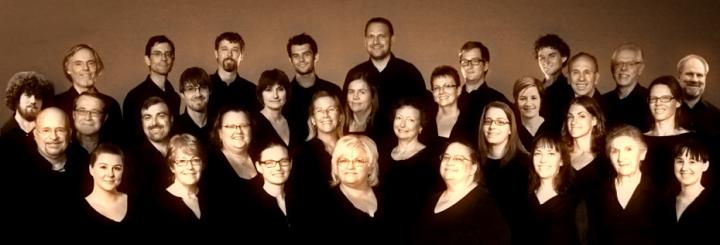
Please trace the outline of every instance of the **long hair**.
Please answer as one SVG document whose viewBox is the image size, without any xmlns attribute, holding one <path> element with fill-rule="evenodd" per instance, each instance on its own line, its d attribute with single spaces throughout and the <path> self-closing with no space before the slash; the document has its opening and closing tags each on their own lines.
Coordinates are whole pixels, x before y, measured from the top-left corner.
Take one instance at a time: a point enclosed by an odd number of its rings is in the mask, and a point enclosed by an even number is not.
<svg viewBox="0 0 720 245">
<path fill-rule="evenodd" d="M 338 124 L 335 130 L 338 138 L 343 136 L 343 126 L 346 121 L 342 106 L 338 97 L 324 90 L 321 90 L 314 93 L 312 97 L 311 102 L 308 108 L 308 116 L 307 120 L 308 134 L 306 141 L 310 141 L 317 136 L 317 130 L 316 126 L 312 124 L 311 118 L 315 115 L 314 105 L 315 101 L 321 98 L 327 97 L 332 99 L 335 103 L 338 111 Z"/>
<path fill-rule="evenodd" d="M 538 149 L 549 149 L 556 150 L 560 155 L 560 160 L 563 165 L 559 167 L 559 171 L 553 180 L 553 188 L 559 193 L 563 193 L 567 191 L 570 185 L 573 173 L 570 168 L 571 160 L 568 148 L 565 145 L 560 138 L 549 135 L 540 135 L 534 140 L 531 152 L 531 154 Z M 534 169 L 534 164 L 529 174 L 530 181 L 528 190 L 532 193 L 540 187 L 540 177 Z"/>
<path fill-rule="evenodd" d="M 567 114 L 569 111 L 570 106 L 576 104 L 581 106 L 587 110 L 590 114 L 596 118 L 597 124 L 593 126 L 591 134 L 592 140 L 592 144 L 591 149 L 593 153 L 601 153 L 604 146 L 605 126 L 605 117 L 597 102 L 593 98 L 586 96 L 581 96 L 573 99 L 569 104 L 563 124 L 561 134 L 562 139 L 571 151 L 574 147 L 574 140 L 569 131 L 567 120 Z"/>
<path fill-rule="evenodd" d="M 485 134 L 483 127 L 483 121 L 487 114 L 487 111 L 491 108 L 497 108 L 502 110 L 506 115 L 509 120 L 511 133 L 508 140 L 504 154 L 500 161 L 502 166 L 511 160 L 519 153 L 524 154 L 528 153 L 522 144 L 518 135 L 517 122 L 512 109 L 505 102 L 493 101 L 484 108 L 480 120 L 478 133 L 478 144 L 481 166 L 485 166 L 487 161 L 487 152 L 489 151 L 490 147 L 484 134 Z"/>
<path fill-rule="evenodd" d="M 377 89 L 369 80 L 369 76 L 367 72 L 360 71 L 350 75 L 349 79 L 343 89 L 343 98 L 339 98 L 344 102 L 344 108 L 345 120 L 343 126 L 343 130 L 349 130 L 349 126 L 354 117 L 353 112 L 350 108 L 347 100 L 347 96 L 349 91 L 349 86 L 351 82 L 358 80 L 366 84 L 369 89 L 370 97 L 371 95 L 370 108 L 370 112 L 367 119 L 366 125 L 366 129 L 371 128 L 374 121 L 374 118 L 378 110 L 379 106 L 379 101 L 378 96 Z"/>
</svg>

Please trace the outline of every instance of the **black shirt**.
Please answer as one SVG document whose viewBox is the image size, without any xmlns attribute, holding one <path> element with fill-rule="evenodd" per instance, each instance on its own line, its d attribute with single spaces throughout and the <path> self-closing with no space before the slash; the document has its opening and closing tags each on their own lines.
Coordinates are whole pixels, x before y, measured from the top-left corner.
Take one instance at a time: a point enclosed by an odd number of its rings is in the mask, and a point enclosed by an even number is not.
<svg viewBox="0 0 720 245">
<path fill-rule="evenodd" d="M 541 109 L 541 115 L 546 119 L 549 124 L 551 132 L 559 134 L 561 130 L 570 101 L 574 98 L 574 92 L 566 77 L 561 73 L 554 83 L 546 88 Z"/>
<path fill-rule="evenodd" d="M 651 116 L 648 101 L 648 90 L 639 84 L 637 84 L 630 93 L 624 98 L 619 98 L 619 92 L 618 88 L 607 93 L 602 96 L 604 113 L 607 121 L 606 125 L 608 129 L 624 124 L 635 126 L 643 132 L 648 132 Z"/>
<path fill-rule="evenodd" d="M 256 94 L 256 85 L 252 82 L 242 77 L 238 74 L 232 82 L 228 83 L 222 80 L 217 72 L 210 76 L 212 83 L 212 90 L 208 104 L 209 119 L 213 121 L 219 109 L 225 106 L 240 106 L 251 112 L 261 109 Z"/>
<path fill-rule="evenodd" d="M 289 100 L 283 109 L 285 110 L 285 114 L 296 123 L 290 125 L 291 131 L 295 131 L 302 140 L 306 139 L 308 135 L 308 127 L 305 122 L 308 120 L 309 114 L 309 108 L 312 102 L 312 96 L 319 91 L 326 91 L 331 95 L 336 96 L 342 101 L 341 95 L 342 93 L 338 85 L 315 76 L 315 81 L 313 85 L 307 88 L 300 85 L 296 78 L 291 81 L 290 94 Z"/>
<path fill-rule="evenodd" d="M 198 126 L 192 119 L 187 112 L 186 112 L 175 119 L 173 127 L 177 133 L 186 133 L 190 134 L 194 136 L 204 144 L 202 145 L 208 146 L 210 141 L 210 134 L 212 130 L 212 123 L 208 117 L 206 124 L 202 127 Z"/>
<path fill-rule="evenodd" d="M 503 94 L 487 85 L 485 81 L 479 88 L 468 93 L 465 86 L 461 87 L 462 92 L 458 98 L 458 105 L 461 112 L 465 114 L 465 120 L 469 121 L 463 123 L 468 126 L 468 131 L 465 132 L 469 135 L 477 137 L 479 127 L 478 127 L 484 108 L 490 103 L 495 101 L 502 102 L 512 107 L 512 105 Z M 471 140 L 472 142 L 477 140 Z"/>
<path fill-rule="evenodd" d="M 166 90 L 163 90 L 152 81 L 148 75 L 146 79 L 137 86 L 128 92 L 123 103 L 123 118 L 126 128 L 128 143 L 133 143 L 142 140 L 145 136 L 142 128 L 141 113 L 142 106 L 145 100 L 153 96 L 161 97 L 165 102 L 171 114 L 175 119 L 179 115 L 180 105 L 180 96 L 175 92 L 174 88 L 170 82 L 167 79 L 164 84 Z"/>
</svg>

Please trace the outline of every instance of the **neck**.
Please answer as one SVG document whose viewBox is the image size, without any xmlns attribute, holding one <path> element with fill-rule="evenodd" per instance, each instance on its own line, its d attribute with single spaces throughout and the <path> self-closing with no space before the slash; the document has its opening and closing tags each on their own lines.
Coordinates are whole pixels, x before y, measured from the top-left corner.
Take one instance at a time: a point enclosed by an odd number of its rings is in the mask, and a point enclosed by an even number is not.
<svg viewBox="0 0 720 245">
<path fill-rule="evenodd" d="M 537 125 L 542 124 L 540 123 L 544 122 L 544 118 L 542 116 L 536 115 L 538 116 L 530 117 L 522 117 L 521 115 L 521 122 L 526 128 Z"/>
<path fill-rule="evenodd" d="M 301 87 L 308 88 L 314 85 L 315 84 L 316 76 L 314 71 L 312 71 L 306 74 L 296 74 L 295 77 L 296 80 Z"/>
<path fill-rule="evenodd" d="M 624 185 L 629 184 L 639 183 L 641 179 L 642 174 L 639 170 L 634 173 L 634 174 L 626 176 L 618 175 L 616 178 L 616 184 L 620 185 Z"/>
<path fill-rule="evenodd" d="M 354 121 L 359 123 L 364 124 L 366 123 L 371 111 L 369 107 L 368 109 L 360 111 L 354 112 L 353 113 L 352 112 Z"/>
<path fill-rule="evenodd" d="M 102 200 L 106 200 L 111 202 L 115 202 L 116 200 L 120 199 L 123 193 L 118 191 L 119 190 L 115 189 L 108 191 L 98 187 L 94 187 L 91 193 L 87 196 L 89 199 Z"/>
<path fill-rule="evenodd" d="M 81 134 L 78 132 L 76 135 L 77 140 L 78 140 L 82 147 L 88 151 L 88 152 L 92 152 L 98 144 L 99 140 L 99 134 L 96 133 L 91 135 L 87 135 Z"/>
<path fill-rule="evenodd" d="M 454 115 L 458 115 L 460 112 L 458 107 L 457 102 L 456 102 L 451 103 L 451 104 L 439 107 L 439 114 L 446 116 Z"/>
<path fill-rule="evenodd" d="M 594 89 L 590 91 L 586 96 L 593 98 L 592 97 L 594 96 L 595 92 L 596 89 Z M 576 94 L 578 93 L 575 93 L 575 97 L 579 97 L 583 95 Z"/>
<path fill-rule="evenodd" d="M 220 67 L 217 72 L 222 81 L 223 81 L 229 84 L 230 83 L 234 81 L 238 75 L 236 71 L 230 72 L 226 71 Z"/>
<path fill-rule="evenodd" d="M 150 142 L 154 148 L 160 152 L 163 156 L 166 156 L 167 154 L 168 141 L 167 140 L 163 140 L 165 141 L 159 142 L 150 141 Z"/>
<path fill-rule="evenodd" d="M 675 135 L 676 133 L 676 127 L 674 119 L 674 117 L 670 117 L 662 121 L 657 121 L 655 122 L 655 126 L 653 129 L 655 135 L 658 136 L 668 136 Z"/>
<path fill-rule="evenodd" d="M 633 90 L 637 85 L 637 82 L 632 82 L 632 83 L 626 86 L 618 86 L 617 88 L 617 92 L 620 99 L 626 98 Z"/>
<path fill-rule="evenodd" d="M 268 107 L 264 107 L 261 111 L 261 112 L 265 117 L 271 121 L 275 121 L 280 119 L 283 117 L 281 111 L 281 110 L 272 109 Z"/>
<path fill-rule="evenodd" d="M 157 86 L 164 91 L 165 91 L 165 81 L 167 80 L 167 76 L 165 75 L 160 74 L 152 72 L 150 74 L 150 78 L 153 83 Z"/>
<path fill-rule="evenodd" d="M 382 72 L 386 67 L 389 62 L 391 55 L 388 54 L 386 57 L 379 59 L 375 60 L 377 59 L 372 58 L 370 59 L 372 62 L 375 68 L 379 70 L 378 71 Z"/>
<path fill-rule="evenodd" d="M 225 147 L 221 148 L 222 153 L 228 158 L 245 160 L 243 159 L 249 159 L 249 154 L 247 150 L 248 149 L 232 149 Z"/>
<path fill-rule="evenodd" d="M 317 131 L 317 138 L 325 145 L 326 149 L 330 149 L 330 152 L 332 148 L 333 150 L 336 144 L 336 143 L 339 138 L 337 134 L 330 134 Z"/>
<path fill-rule="evenodd" d="M 545 74 L 545 80 L 544 84 L 546 88 L 550 86 L 556 82 L 556 81 L 559 77 L 561 73 L 562 72 L 558 72 L 554 74 Z"/>
<path fill-rule="evenodd" d="M 359 184 L 354 186 L 350 186 L 342 184 L 340 184 L 340 188 L 342 192 L 349 196 L 356 197 L 362 197 L 372 193 L 372 189 L 367 182 L 362 183 L 364 184 Z"/>
<path fill-rule="evenodd" d="M 401 151 L 406 151 L 410 149 L 417 149 L 415 148 L 420 147 L 421 144 L 416 137 L 413 138 L 407 139 L 398 139 L 398 144 L 396 148 L 400 150 Z"/>
<path fill-rule="evenodd" d="M 687 99 L 684 100 L 684 101 L 688 106 L 690 108 L 694 108 L 695 105 L 699 102 L 700 102 L 701 98 L 699 95 L 698 97 Z"/>
<path fill-rule="evenodd" d="M 196 185 L 190 185 L 190 186 L 180 183 L 177 179 L 166 189 L 170 192 L 179 196 L 183 198 L 194 197 L 196 197 L 197 193 L 198 193 L 199 189 Z"/>
<path fill-rule="evenodd" d="M 478 184 L 470 178 L 465 178 L 464 180 L 458 181 L 447 181 L 447 187 L 446 192 L 450 194 L 459 193 L 466 191 L 473 188 Z"/>
<path fill-rule="evenodd" d="M 26 133 L 30 133 L 35 127 L 35 121 L 29 121 L 24 118 L 20 115 L 19 111 L 16 110 L 15 113 L 14 118 L 16 121 L 21 130 L 22 130 Z"/>
<path fill-rule="evenodd" d="M 207 111 L 197 111 L 193 110 L 188 107 L 186 107 L 186 112 L 188 115 L 196 125 L 200 127 L 204 127 L 206 125 L 207 121 Z"/>
<path fill-rule="evenodd" d="M 500 159 L 504 157 L 506 149 L 507 141 L 504 142 L 499 144 L 491 145 L 487 154 L 488 158 L 495 159 Z"/>
<path fill-rule="evenodd" d="M 39 150 L 38 149 L 38 153 L 52 165 L 52 169 L 57 171 L 63 169 L 67 160 L 67 156 L 64 153 L 58 156 L 51 156 L 46 154 Z"/>
<path fill-rule="evenodd" d="M 578 138 L 573 139 L 573 151 L 591 152 L 592 144 L 592 133 L 588 133 L 587 135 L 582 136 Z"/>
<path fill-rule="evenodd" d="M 700 194 L 704 189 L 704 187 L 700 184 L 699 180 L 697 183 L 689 185 L 684 185 L 681 187 L 681 191 L 678 196 L 681 197 L 694 197 Z"/>
<path fill-rule="evenodd" d="M 538 188 L 538 190 L 543 189 L 555 190 L 554 181 L 554 177 L 551 177 L 547 178 L 541 178 L 540 181 L 540 185 Z"/>
<path fill-rule="evenodd" d="M 94 87 L 84 87 L 78 86 L 74 84 L 73 83 L 73 88 L 75 89 L 78 94 L 82 94 L 84 92 L 93 91 L 95 90 Z"/>
<path fill-rule="evenodd" d="M 469 93 L 475 90 L 476 90 L 485 83 L 485 81 L 484 77 L 474 81 L 466 79 L 465 87 L 466 91 L 467 92 Z"/>
<path fill-rule="evenodd" d="M 263 185 L 263 190 L 270 195 L 275 198 L 284 196 L 285 194 L 283 190 L 284 185 L 280 184 L 282 185 L 273 184 L 266 181 L 265 181 Z"/>
</svg>

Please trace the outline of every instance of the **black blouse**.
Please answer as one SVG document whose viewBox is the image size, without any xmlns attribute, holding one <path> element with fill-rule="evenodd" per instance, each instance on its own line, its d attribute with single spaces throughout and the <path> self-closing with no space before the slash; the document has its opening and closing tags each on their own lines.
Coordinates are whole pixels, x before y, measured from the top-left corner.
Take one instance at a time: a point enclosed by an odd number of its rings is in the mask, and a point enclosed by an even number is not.
<svg viewBox="0 0 720 245">
<path fill-rule="evenodd" d="M 528 198 L 527 229 L 523 229 L 528 232 L 526 238 L 534 244 L 563 245 L 579 245 L 580 243 L 576 221 L 576 216 L 577 198 L 570 193 L 561 193 L 551 198 L 544 203 L 540 204 L 539 201 L 534 193 L 530 193 Z"/>
</svg>

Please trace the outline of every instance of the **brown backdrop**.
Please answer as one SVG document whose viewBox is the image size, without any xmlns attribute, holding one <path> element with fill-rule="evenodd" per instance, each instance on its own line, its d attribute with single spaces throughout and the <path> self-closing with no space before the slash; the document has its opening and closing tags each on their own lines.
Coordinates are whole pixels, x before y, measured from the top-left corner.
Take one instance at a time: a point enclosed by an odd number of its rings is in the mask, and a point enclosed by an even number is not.
<svg viewBox="0 0 720 245">
<path fill-rule="evenodd" d="M 291 75 L 293 70 L 287 59 L 285 44 L 290 36 L 303 32 L 312 35 L 318 41 L 320 58 L 317 70 L 321 77 L 339 83 L 351 67 L 367 59 L 363 46 L 363 26 L 369 18 L 381 15 L 394 23 L 396 38 L 393 48 L 396 55 L 415 64 L 427 80 L 434 67 L 445 64 L 457 66 L 457 50 L 467 40 L 480 40 L 489 47 L 491 55 L 489 84 L 510 97 L 512 81 L 523 75 L 542 76 L 533 57 L 532 42 L 544 33 L 557 33 L 567 41 L 573 53 L 586 50 L 600 60 L 601 83 L 598 88 L 604 93 L 615 87 L 609 72 L 609 59 L 613 49 L 620 43 L 632 41 L 640 45 L 645 51 L 646 68 L 640 82 L 646 86 L 654 77 L 676 73 L 675 65 L 680 58 L 689 53 L 696 53 L 705 57 L 713 67 L 720 67 L 720 32 L 716 29 L 720 24 L 720 0 L 682 1 L 624 0 L 590 1 L 559 0 L 554 2 L 529 0 L 507 1 L 461 0 L 453 1 L 426 0 L 404 1 L 374 0 L 356 1 L 286 1 L 272 0 L 254 1 L 220 0 L 203 3 L 192 1 L 4 1 L 0 5 L 0 52 L 3 62 L 0 68 L 0 80 L 9 79 L 13 73 L 23 70 L 35 70 L 45 74 L 53 81 L 57 93 L 67 90 L 70 85 L 63 75 L 61 62 L 66 51 L 75 44 L 86 43 L 97 49 L 107 67 L 97 86 L 101 91 L 115 97 L 121 104 L 126 93 L 146 77 L 147 69 L 143 61 L 144 46 L 150 35 L 165 34 L 175 42 L 177 58 L 170 79 L 177 88 L 179 73 L 191 66 L 204 67 L 210 74 L 216 70 L 213 52 L 214 37 L 225 31 L 235 31 L 243 36 L 247 44 L 244 59 L 240 64 L 240 74 L 253 82 L 264 69 L 281 68 Z M 716 105 L 720 105 L 720 93 L 715 92 L 719 85 L 712 83 L 712 68 L 705 96 Z M 0 110 L 0 121 L 5 122 L 12 114 L 11 110 Z"/>
</svg>

